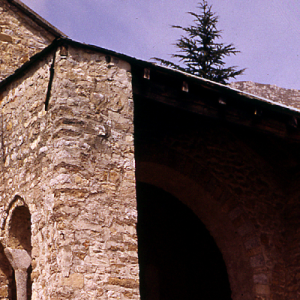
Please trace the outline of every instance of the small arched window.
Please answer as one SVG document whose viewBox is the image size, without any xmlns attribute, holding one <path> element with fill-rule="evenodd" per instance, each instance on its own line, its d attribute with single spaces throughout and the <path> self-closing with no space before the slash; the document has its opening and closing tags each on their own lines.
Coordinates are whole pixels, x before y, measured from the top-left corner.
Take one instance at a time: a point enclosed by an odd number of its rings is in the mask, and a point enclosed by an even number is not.
<svg viewBox="0 0 300 300">
<path fill-rule="evenodd" d="M 31 272 L 31 216 L 28 208 L 23 201 L 19 200 L 11 207 L 6 226 L 6 239 L 4 252 L 13 269 L 12 276 L 9 285 L 9 295 L 12 300 L 31 300 L 31 282 L 30 278 Z"/>
</svg>

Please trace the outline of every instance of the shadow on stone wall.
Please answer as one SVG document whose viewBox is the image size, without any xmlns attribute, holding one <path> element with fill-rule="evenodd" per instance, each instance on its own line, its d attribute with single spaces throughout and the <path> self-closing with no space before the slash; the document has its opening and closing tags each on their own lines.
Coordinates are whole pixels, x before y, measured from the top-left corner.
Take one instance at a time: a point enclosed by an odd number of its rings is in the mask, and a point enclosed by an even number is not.
<svg viewBox="0 0 300 300">
<path fill-rule="evenodd" d="M 12 300 L 16 299 L 16 289 L 13 270 L 11 266 L 4 253 L 4 248 L 0 242 L 0 299 L 6 299 L 8 298 Z"/>
</svg>

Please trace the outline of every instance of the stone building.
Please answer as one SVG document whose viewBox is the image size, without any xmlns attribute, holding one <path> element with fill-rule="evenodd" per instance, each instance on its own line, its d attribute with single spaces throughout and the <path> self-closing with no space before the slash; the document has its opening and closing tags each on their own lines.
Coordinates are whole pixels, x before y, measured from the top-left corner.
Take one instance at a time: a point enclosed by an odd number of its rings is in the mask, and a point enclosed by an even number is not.
<svg viewBox="0 0 300 300">
<path fill-rule="evenodd" d="M 250 83 L 237 83 L 229 87 L 97 47 L 72 41 L 17 0 L 0 0 L 0 97 L 1 101 L 0 124 L 0 299 L 61 299 L 222 299 L 245 300 L 300 299 L 299 196 L 300 144 L 298 92 Z M 243 88 L 260 96 L 239 91 L 234 88 Z"/>
</svg>

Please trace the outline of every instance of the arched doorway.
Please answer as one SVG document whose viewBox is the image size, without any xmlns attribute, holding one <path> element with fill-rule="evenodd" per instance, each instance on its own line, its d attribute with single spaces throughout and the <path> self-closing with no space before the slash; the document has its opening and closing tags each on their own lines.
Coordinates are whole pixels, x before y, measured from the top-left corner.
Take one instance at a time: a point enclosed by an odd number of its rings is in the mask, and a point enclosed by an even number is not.
<svg viewBox="0 0 300 300">
<path fill-rule="evenodd" d="M 16 196 L 15 198 L 8 208 L 8 215 L 5 221 L 2 234 L 3 234 L 3 242 L 4 247 L 3 251 L 9 263 L 9 275 L 8 290 L 7 292 L 9 300 L 20 299 L 31 299 L 31 270 L 32 272 L 31 263 L 31 252 L 32 248 L 31 241 L 31 215 L 28 207 L 21 197 Z"/>
<path fill-rule="evenodd" d="M 18 249 L 26 252 L 31 256 L 31 216 L 28 207 L 24 205 L 25 206 L 17 206 L 13 211 L 10 222 L 10 228 L 9 233 L 8 246 L 12 249 Z M 12 300 L 17 299 L 17 295 L 15 277 L 15 269 L 13 272 L 12 281 L 10 285 L 10 292 Z M 30 278 L 32 269 L 30 265 L 27 271 L 27 285 L 26 289 L 27 293 L 27 299 L 30 300 L 31 298 L 31 280 Z"/>
<path fill-rule="evenodd" d="M 192 300 L 201 299 L 209 300 L 216 299 L 231 299 L 231 292 L 225 264 L 218 248 L 208 231 L 196 215 L 185 205 L 172 195 L 154 186 L 145 183 L 137 182 L 138 232 L 141 300 L 154 300 L 183 299 Z"/>
</svg>

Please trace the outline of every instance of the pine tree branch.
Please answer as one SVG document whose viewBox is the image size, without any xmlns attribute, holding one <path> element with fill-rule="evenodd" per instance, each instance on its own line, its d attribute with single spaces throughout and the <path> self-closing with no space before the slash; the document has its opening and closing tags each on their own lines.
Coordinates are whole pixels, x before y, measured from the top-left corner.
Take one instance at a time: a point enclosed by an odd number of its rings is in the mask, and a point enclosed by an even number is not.
<svg viewBox="0 0 300 300">
<path fill-rule="evenodd" d="M 236 66 L 225 67 L 225 63 L 224 58 L 231 55 L 235 55 L 240 52 L 231 44 L 224 45 L 223 43 L 217 43 L 216 40 L 221 38 L 222 31 L 217 29 L 218 17 L 212 10 L 212 6 L 208 4 L 206 0 L 202 0 L 199 4 L 198 8 L 201 13 L 189 12 L 187 13 L 194 17 L 194 24 L 190 26 L 186 27 L 178 25 L 172 25 L 173 28 L 182 30 L 184 34 L 176 41 L 175 45 L 178 49 L 178 52 L 170 56 L 178 60 L 184 65 L 182 67 L 173 62 L 157 58 L 154 59 L 164 65 L 175 69 L 187 72 L 205 78 L 225 84 L 228 80 L 244 73 L 245 69 L 238 70 Z"/>
</svg>

